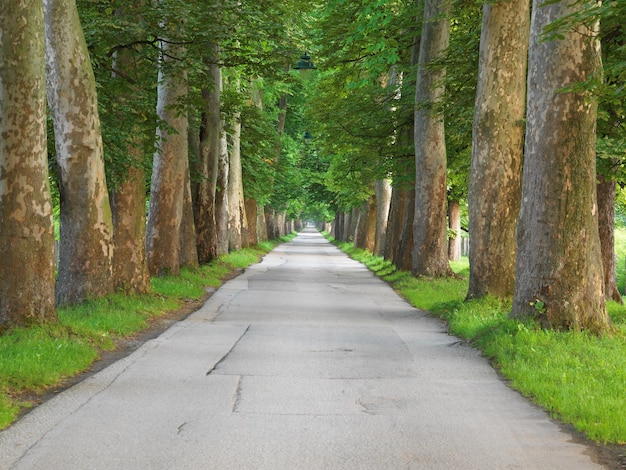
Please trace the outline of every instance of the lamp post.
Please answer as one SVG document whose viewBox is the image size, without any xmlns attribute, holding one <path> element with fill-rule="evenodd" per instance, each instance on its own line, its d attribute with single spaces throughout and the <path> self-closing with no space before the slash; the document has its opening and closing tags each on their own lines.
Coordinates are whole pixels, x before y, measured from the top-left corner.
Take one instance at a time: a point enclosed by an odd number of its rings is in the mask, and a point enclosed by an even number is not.
<svg viewBox="0 0 626 470">
<path fill-rule="evenodd" d="M 311 57 L 305 52 L 300 58 L 300 59 L 294 67 L 295 70 L 305 71 L 317 69 L 311 60 Z"/>
</svg>

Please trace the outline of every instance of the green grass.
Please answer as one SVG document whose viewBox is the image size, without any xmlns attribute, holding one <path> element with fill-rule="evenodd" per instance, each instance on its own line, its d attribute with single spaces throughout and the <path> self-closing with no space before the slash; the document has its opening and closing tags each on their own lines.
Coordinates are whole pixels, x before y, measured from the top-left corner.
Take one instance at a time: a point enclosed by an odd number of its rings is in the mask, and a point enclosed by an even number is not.
<svg viewBox="0 0 626 470">
<path fill-rule="evenodd" d="M 186 302 L 203 300 L 207 287 L 217 287 L 234 272 L 255 263 L 275 246 L 275 242 L 264 242 L 258 246 L 233 252 L 197 269 L 182 269 L 179 276 L 156 277 L 151 280 L 152 292 L 146 295 L 130 295 L 116 294 L 58 310 L 59 322 L 51 324 L 15 329 L 0 337 L 0 430 L 13 423 L 23 409 L 30 407 L 32 403 L 23 398 L 26 394 L 41 393 L 50 388 L 61 385 L 66 379 L 89 368 L 100 356 L 102 351 L 115 349 L 117 340 L 135 335 L 150 326 L 152 321 L 167 312 L 180 309 Z M 292 234 L 280 240 L 287 241 L 296 235 Z"/>
<path fill-rule="evenodd" d="M 613 302 L 608 302 L 607 309 L 616 328 L 614 335 L 599 337 L 583 332 L 559 332 L 542 329 L 533 322 L 521 322 L 508 319 L 511 303 L 491 297 L 464 302 L 468 287 L 468 260 L 452 263 L 453 270 L 461 277 L 436 279 L 416 278 L 407 273 L 395 271 L 382 277 L 414 306 L 431 312 L 447 322 L 451 333 L 468 340 L 488 357 L 503 376 L 510 380 L 511 386 L 550 412 L 553 417 L 572 424 L 591 439 L 601 443 L 626 444 L 626 343 L 626 307 Z M 368 266 L 386 266 L 378 271 L 389 271 L 389 267 L 368 253 L 355 249 L 349 244 L 338 243 L 339 247 Z"/>
</svg>

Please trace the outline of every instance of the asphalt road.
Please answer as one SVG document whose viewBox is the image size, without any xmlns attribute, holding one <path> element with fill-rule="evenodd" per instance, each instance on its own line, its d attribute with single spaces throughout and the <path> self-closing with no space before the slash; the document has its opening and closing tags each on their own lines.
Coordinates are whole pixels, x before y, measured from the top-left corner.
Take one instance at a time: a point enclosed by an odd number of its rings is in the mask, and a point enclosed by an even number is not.
<svg viewBox="0 0 626 470">
<path fill-rule="evenodd" d="M 201 309 L 123 359 L 46 402 L 0 435 L 0 469 L 56 470 L 85 469 L 263 469 L 274 470 L 359 469 L 542 469 L 597 469 L 584 445 L 574 443 L 546 414 L 509 389 L 480 354 L 447 333 L 443 324 L 410 306 L 360 264 L 348 258 L 309 228 L 291 242 L 278 247 L 261 262 L 221 287 Z"/>
</svg>

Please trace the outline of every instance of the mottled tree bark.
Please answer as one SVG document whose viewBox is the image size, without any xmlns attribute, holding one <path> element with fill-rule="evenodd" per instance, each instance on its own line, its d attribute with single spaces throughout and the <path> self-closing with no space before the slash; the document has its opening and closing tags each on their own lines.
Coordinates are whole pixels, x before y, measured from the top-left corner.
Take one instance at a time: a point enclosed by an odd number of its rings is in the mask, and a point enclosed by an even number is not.
<svg viewBox="0 0 626 470">
<path fill-rule="evenodd" d="M 188 163 L 188 115 L 178 108 L 188 93 L 187 77 L 185 71 L 174 67 L 166 67 L 163 63 L 160 69 L 157 99 L 157 115 L 168 127 L 158 127 L 157 138 L 161 144 L 154 156 L 150 192 L 150 197 L 146 238 L 146 246 L 149 270 L 152 275 L 178 274 L 180 270 L 180 229 L 183 213 L 183 201 Z M 184 53 L 180 47 L 171 48 L 164 41 L 161 47 L 168 51 L 168 55 L 180 55 Z M 170 60 L 164 55 L 162 61 Z"/>
<path fill-rule="evenodd" d="M 73 304 L 89 298 L 105 295 L 113 291 L 112 265 L 113 257 L 113 233 L 112 216 L 104 169 L 103 150 L 95 80 L 76 6 L 75 0 L 44 0 L 46 48 L 47 94 L 54 127 L 56 150 L 56 158 L 60 173 L 59 180 L 61 200 L 60 255 L 56 288 L 56 299 L 58 304 Z"/>
<path fill-rule="evenodd" d="M 516 242 L 515 229 L 519 212 L 520 201 L 524 130 L 526 70 L 530 17 L 530 0 L 507 0 L 484 5 L 477 92 L 473 129 L 472 159 L 468 197 L 470 243 L 470 278 L 467 298 L 477 298 L 489 294 L 502 298 L 511 297 L 514 291 Z"/>
<path fill-rule="evenodd" d="M 606 299 L 618 302 L 623 304 L 622 298 L 617 287 L 616 278 L 615 255 L 614 226 L 616 189 L 616 182 L 600 175 L 598 179 L 597 188 L 599 234 L 601 247 L 603 271 L 605 295 Z"/>
<path fill-rule="evenodd" d="M 54 245 L 52 207 L 48 178 L 46 131 L 46 101 L 44 47 L 44 22 L 42 2 L 35 0 L 3 0 L 0 7 L 0 260 L 0 331 L 30 323 L 56 320 L 54 292 Z"/>
<path fill-rule="evenodd" d="M 146 199 L 144 157 L 143 149 L 145 137 L 140 126 L 135 125 L 126 146 L 130 163 L 119 185 L 111 191 L 110 200 L 113 217 L 113 239 L 114 245 L 113 268 L 113 280 L 114 288 L 129 293 L 143 294 L 150 291 L 150 282 L 146 252 Z M 115 55 L 114 70 L 123 72 L 123 77 L 116 73 L 112 75 L 119 81 L 123 81 L 126 86 L 122 99 L 132 100 L 134 92 L 132 88 L 140 73 L 135 67 L 137 58 L 133 49 L 120 49 Z M 135 13 L 131 8 L 123 7 L 117 10 L 117 14 L 129 18 Z M 134 2 L 135 7 L 140 7 L 143 2 Z"/>
<path fill-rule="evenodd" d="M 147 293 L 150 289 L 150 283 L 145 246 L 146 222 L 145 207 L 146 203 L 145 184 L 145 170 L 141 167 L 129 167 L 127 176 L 124 180 L 113 192 L 111 199 L 113 218 L 114 234 L 113 238 L 115 247 L 113 265 L 114 288 L 130 293 Z M 141 152 L 137 147 L 129 146 L 129 153 Z"/>
<path fill-rule="evenodd" d="M 446 174 L 447 169 L 444 122 L 442 111 L 435 109 L 442 99 L 444 92 L 445 67 L 440 65 L 432 67 L 433 62 L 442 59 L 449 43 L 449 20 L 448 15 L 450 7 L 448 0 L 424 0 L 424 18 L 420 46 L 416 92 L 415 133 L 416 176 L 415 195 L 415 212 L 413 228 L 412 272 L 416 275 L 435 276 L 443 276 L 451 274 L 448 260 L 446 220 L 447 210 L 447 197 Z"/>
<path fill-rule="evenodd" d="M 563 91 L 564 87 L 578 83 L 598 73 L 601 66 L 597 24 L 586 30 L 581 24 L 576 31 L 565 32 L 564 39 L 542 41 L 542 32 L 546 25 L 585 6 L 586 2 L 572 4 L 561 2 L 545 5 L 542 0 L 535 0 L 532 8 L 527 107 L 527 123 L 521 209 L 517 230 L 518 247 L 515 291 L 511 316 L 516 318 L 535 317 L 546 327 L 561 329 L 604 331 L 611 325 L 605 306 L 603 272 L 598 227 L 598 211 L 596 195 L 596 157 L 595 153 L 597 105 L 591 97 L 581 92 Z"/>
</svg>

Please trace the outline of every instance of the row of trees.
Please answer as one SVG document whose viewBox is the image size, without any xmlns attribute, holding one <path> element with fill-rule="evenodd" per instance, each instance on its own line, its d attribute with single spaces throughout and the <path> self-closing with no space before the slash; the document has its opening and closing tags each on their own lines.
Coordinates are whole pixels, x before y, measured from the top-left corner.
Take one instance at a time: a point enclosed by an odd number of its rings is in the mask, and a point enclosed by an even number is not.
<svg viewBox="0 0 626 470">
<path fill-rule="evenodd" d="M 338 239 L 351 239 L 420 276 L 449 276 L 450 233 L 458 239 L 462 209 L 468 203 L 471 271 L 468 298 L 490 295 L 514 299 L 512 316 L 538 316 L 547 327 L 601 330 L 609 328 L 604 297 L 617 298 L 612 265 L 612 208 L 624 152 L 624 5 L 615 1 L 534 1 L 520 0 L 481 4 L 472 0 L 377 0 L 306 2 L 295 0 L 170 0 L 127 2 L 119 0 L 6 0 L 0 8 L 0 328 L 56 318 L 56 305 L 71 304 L 120 289 L 130 293 L 148 291 L 150 275 L 177 274 L 182 266 L 196 266 L 229 251 L 295 228 L 295 220 L 307 219 L 330 223 Z M 303 80 L 290 66 L 308 49 L 319 68 L 312 80 Z M 54 218 L 60 220 L 58 274 L 53 260 Z"/>
<path fill-rule="evenodd" d="M 319 96 L 313 114 L 318 118 L 323 149 L 330 156 L 329 179 L 339 201 L 334 227 L 336 238 L 353 239 L 357 245 L 369 248 L 420 276 L 447 276 L 450 272 L 448 238 L 458 238 L 459 202 L 468 201 L 470 240 L 470 283 L 468 299 L 489 295 L 513 299 L 512 317 L 537 317 L 546 327 L 607 331 L 610 327 L 604 297 L 620 300 L 615 284 L 612 229 L 616 182 L 622 182 L 621 168 L 625 157 L 623 88 L 626 59 L 623 24 L 624 5 L 614 2 L 533 1 L 524 0 L 511 0 L 481 5 L 466 1 L 383 2 L 367 1 L 347 4 L 339 0 L 327 2 L 319 27 L 321 56 L 330 58 L 323 66 L 330 68 L 320 77 Z M 384 180 L 391 182 L 391 201 L 387 229 L 376 228 L 376 207 L 390 204 L 378 189 Z M 377 244 L 385 231 L 386 241 Z"/>
<path fill-rule="evenodd" d="M 292 230 L 305 204 L 300 161 L 303 121 L 297 111 L 286 121 L 287 95 L 296 97 L 303 84 L 297 74 L 288 70 L 304 48 L 297 11 L 303 11 L 297 1 L 194 1 L 162 0 L 155 2 L 48 0 L 6 1 L 0 5 L 0 304 L 0 330 L 29 323 L 56 320 L 56 306 L 72 304 L 120 290 L 130 293 L 148 292 L 150 275 L 177 274 L 181 267 L 203 264 L 225 253 Z M 55 220 L 60 221 L 57 264 L 54 257 Z"/>
</svg>

